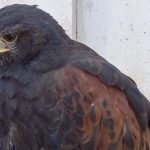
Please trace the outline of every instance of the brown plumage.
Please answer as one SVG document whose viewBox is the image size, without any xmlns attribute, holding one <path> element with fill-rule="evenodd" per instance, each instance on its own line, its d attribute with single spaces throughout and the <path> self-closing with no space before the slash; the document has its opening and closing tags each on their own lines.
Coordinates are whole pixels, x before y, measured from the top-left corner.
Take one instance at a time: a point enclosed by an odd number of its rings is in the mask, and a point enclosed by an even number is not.
<svg viewBox="0 0 150 150">
<path fill-rule="evenodd" d="M 2 40 L 0 44 L 0 126 L 0 150 L 150 150 L 150 103 L 139 91 L 134 81 L 125 75 L 91 49 L 83 44 L 74 41 L 69 38 L 55 20 L 43 11 L 38 9 L 34 6 L 20 5 L 12 5 L 0 10 L 0 35 Z"/>
<path fill-rule="evenodd" d="M 60 87 L 62 86 L 61 93 L 62 93 L 61 98 L 63 102 L 62 102 L 67 114 L 71 119 L 74 123 L 73 126 L 74 132 L 80 140 L 81 149 L 91 149 L 95 150 L 99 149 L 110 150 L 127 150 L 131 149 L 131 150 L 135 149 L 136 150 L 145 149 L 145 150 L 150 148 L 150 131 L 147 125 L 146 130 L 142 131 L 139 125 L 136 117 L 132 108 L 129 104 L 124 92 L 116 87 L 111 87 L 106 85 L 100 80 L 97 77 L 90 74 L 81 69 L 77 69 L 71 66 L 67 66 L 64 73 L 64 77 L 66 86 L 64 90 L 64 82 Z M 68 149 L 67 146 L 63 149 Z"/>
</svg>

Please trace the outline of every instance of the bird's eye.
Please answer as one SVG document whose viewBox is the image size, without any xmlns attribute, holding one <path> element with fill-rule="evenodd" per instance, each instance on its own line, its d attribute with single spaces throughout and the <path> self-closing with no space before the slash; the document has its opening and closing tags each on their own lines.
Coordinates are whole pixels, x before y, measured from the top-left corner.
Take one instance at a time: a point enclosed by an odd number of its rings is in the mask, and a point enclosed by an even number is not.
<svg viewBox="0 0 150 150">
<path fill-rule="evenodd" d="M 14 34 L 7 34 L 3 36 L 3 40 L 7 42 L 14 42 L 17 38 L 18 37 Z"/>
</svg>

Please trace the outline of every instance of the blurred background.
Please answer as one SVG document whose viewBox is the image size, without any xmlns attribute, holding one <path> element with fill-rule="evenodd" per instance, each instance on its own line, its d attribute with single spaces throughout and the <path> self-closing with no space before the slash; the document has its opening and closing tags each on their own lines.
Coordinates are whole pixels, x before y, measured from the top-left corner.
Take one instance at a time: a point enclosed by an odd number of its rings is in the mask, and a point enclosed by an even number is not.
<svg viewBox="0 0 150 150">
<path fill-rule="evenodd" d="M 39 5 L 38 7 L 46 11 L 52 15 L 64 28 L 69 36 L 74 39 L 84 43 L 92 48 L 102 56 L 106 58 L 110 62 L 113 64 L 123 72 L 135 80 L 138 86 L 142 93 L 150 100 L 150 42 L 150 0 L 86 0 L 0 0 L 0 8 L 11 4 L 18 3 L 34 5 Z"/>
</svg>

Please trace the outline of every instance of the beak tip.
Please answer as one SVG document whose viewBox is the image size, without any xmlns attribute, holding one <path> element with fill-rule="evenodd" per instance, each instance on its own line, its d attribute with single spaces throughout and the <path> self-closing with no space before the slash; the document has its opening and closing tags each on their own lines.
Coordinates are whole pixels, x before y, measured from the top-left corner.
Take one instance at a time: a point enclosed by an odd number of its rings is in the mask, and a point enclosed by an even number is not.
<svg viewBox="0 0 150 150">
<path fill-rule="evenodd" d="M 9 50 L 10 49 L 4 48 L 0 48 L 0 53 L 8 52 Z"/>
</svg>

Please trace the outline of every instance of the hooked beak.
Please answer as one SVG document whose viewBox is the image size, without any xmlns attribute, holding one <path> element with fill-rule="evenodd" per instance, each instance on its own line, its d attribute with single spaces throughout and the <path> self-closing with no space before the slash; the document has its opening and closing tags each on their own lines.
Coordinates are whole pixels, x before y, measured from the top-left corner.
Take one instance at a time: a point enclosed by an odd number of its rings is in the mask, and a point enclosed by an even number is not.
<svg viewBox="0 0 150 150">
<path fill-rule="evenodd" d="M 0 38 L 0 53 L 2 53 L 10 51 L 10 50 L 11 49 L 7 48 L 6 47 L 5 41 L 4 43 Z"/>
</svg>

